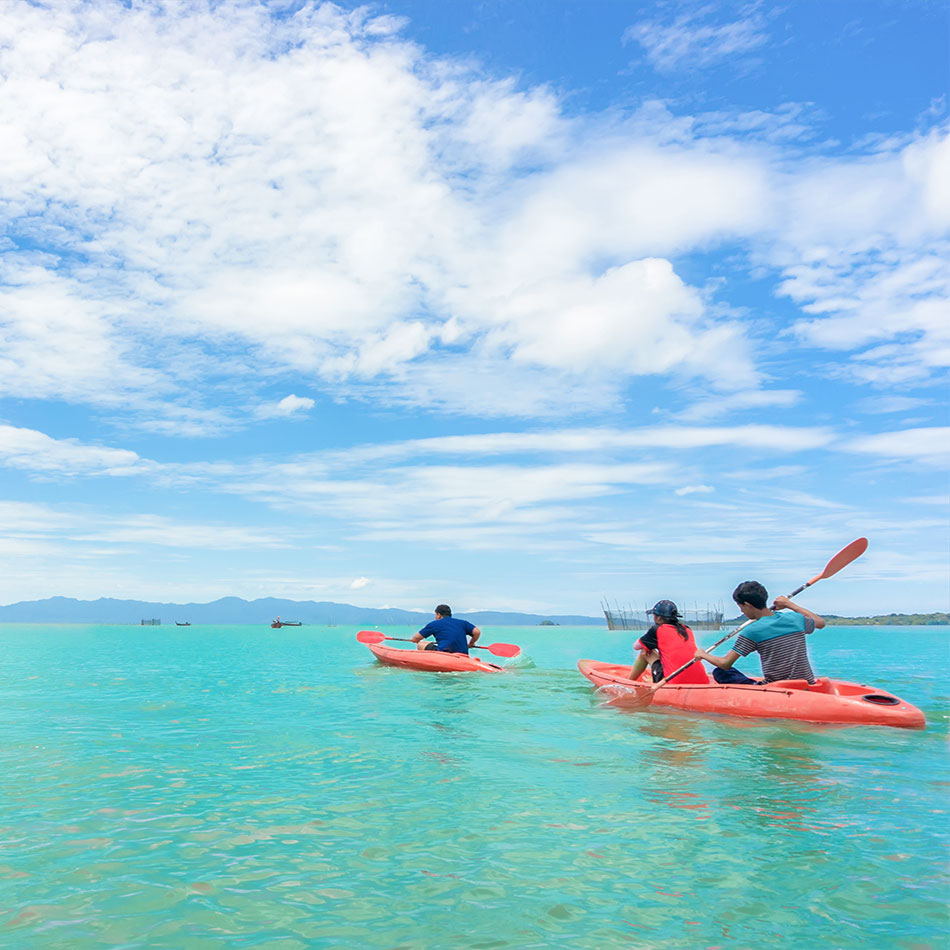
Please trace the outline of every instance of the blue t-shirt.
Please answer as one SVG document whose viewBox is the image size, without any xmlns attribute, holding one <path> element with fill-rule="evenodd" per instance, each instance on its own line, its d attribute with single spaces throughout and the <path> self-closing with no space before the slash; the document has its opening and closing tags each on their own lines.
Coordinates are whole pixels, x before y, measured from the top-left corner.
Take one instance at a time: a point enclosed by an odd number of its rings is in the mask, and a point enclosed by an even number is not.
<svg viewBox="0 0 950 950">
<path fill-rule="evenodd" d="M 452 617 L 442 617 L 429 623 L 419 631 L 423 638 L 434 637 L 436 641 L 439 651 L 468 654 L 468 635 L 475 629 L 474 625 L 467 621 Z"/>
</svg>

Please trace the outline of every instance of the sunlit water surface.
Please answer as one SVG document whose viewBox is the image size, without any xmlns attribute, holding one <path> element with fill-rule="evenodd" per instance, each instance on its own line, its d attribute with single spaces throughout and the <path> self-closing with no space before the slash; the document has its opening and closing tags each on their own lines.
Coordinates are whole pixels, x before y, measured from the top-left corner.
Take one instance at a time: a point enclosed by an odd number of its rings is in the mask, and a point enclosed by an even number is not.
<svg viewBox="0 0 950 950">
<path fill-rule="evenodd" d="M 519 642 L 530 659 L 506 675 L 416 673 L 378 666 L 350 628 L 153 627 L 7 625 L 0 627 L 2 724 L 0 806 L 0 945 L 27 948 L 485 948 L 747 948 L 752 947 L 945 948 L 948 916 L 947 628 L 829 628 L 810 639 L 817 671 L 887 688 L 926 710 L 927 731 L 737 721 L 659 712 L 625 712 L 602 706 L 574 665 L 580 656 L 629 663 L 631 635 L 594 628 L 486 628 L 484 641 Z"/>
</svg>

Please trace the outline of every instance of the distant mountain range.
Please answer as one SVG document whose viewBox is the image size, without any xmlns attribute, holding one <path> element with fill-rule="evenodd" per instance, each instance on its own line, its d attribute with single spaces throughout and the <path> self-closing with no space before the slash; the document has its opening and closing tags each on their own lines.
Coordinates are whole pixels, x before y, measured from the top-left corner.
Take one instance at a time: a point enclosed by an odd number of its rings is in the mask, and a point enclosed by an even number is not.
<svg viewBox="0 0 950 950">
<path fill-rule="evenodd" d="M 408 625 L 420 627 L 434 618 L 432 613 L 413 612 L 394 608 L 370 608 L 330 602 L 296 601 L 284 599 L 266 598 L 248 601 L 235 597 L 227 597 L 205 604 L 175 604 L 101 598 L 91 602 L 63 597 L 53 597 L 44 600 L 20 602 L 0 607 L 0 622 L 16 622 L 140 624 L 142 620 L 156 619 L 167 625 L 188 622 L 192 624 L 268 624 L 278 616 L 287 621 L 299 621 L 309 625 Z M 496 611 L 460 612 L 465 619 L 481 626 L 537 625 L 546 622 L 561 625 L 605 625 L 604 618 L 573 615 L 543 615 Z"/>
</svg>

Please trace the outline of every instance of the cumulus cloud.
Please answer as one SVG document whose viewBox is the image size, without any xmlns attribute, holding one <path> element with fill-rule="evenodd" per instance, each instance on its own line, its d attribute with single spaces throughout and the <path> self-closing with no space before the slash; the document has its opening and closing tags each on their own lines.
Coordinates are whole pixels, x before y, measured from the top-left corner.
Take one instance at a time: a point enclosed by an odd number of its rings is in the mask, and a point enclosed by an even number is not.
<svg viewBox="0 0 950 950">
<path fill-rule="evenodd" d="M 279 16 L 257 2 L 37 4 L 10 0 L 0 21 L 1 222 L 8 238 L 0 278 L 0 394 L 135 409 L 137 423 L 162 434 L 205 435 L 238 425 L 234 415 L 210 404 L 220 377 L 244 389 L 252 406 L 254 385 L 288 373 L 340 395 L 486 415 L 534 415 L 617 406 L 631 377 L 650 375 L 695 379 L 726 395 L 760 385 L 746 322 L 711 304 L 709 289 L 690 285 L 674 264 L 680 255 L 740 244 L 782 280 L 780 291 L 807 312 L 794 332 L 813 346 L 862 350 L 850 370 L 859 379 L 895 382 L 929 378 L 947 357 L 937 306 L 948 199 L 945 136 L 925 135 L 862 159 L 802 161 L 801 155 L 743 138 L 743 128 L 802 125 L 801 115 L 747 117 L 743 124 L 658 115 L 648 108 L 625 124 L 567 115 L 552 91 L 486 75 L 475 65 L 437 58 L 401 37 L 397 20 L 324 4 Z M 766 39 L 762 16 L 754 9 L 729 24 L 690 14 L 666 26 L 642 24 L 630 33 L 664 69 L 688 57 L 701 64 L 753 50 Z M 485 385 L 445 386 L 459 365 Z M 524 399 L 499 396 L 498 380 Z"/>
<path fill-rule="evenodd" d="M 815 161 L 811 170 L 788 182 L 783 194 L 786 225 L 765 254 L 785 275 L 777 290 L 799 304 L 808 316 L 796 321 L 792 332 L 807 343 L 830 350 L 855 352 L 847 370 L 853 379 L 888 386 L 924 382 L 941 375 L 950 363 L 950 322 L 946 318 L 946 288 L 950 279 L 950 242 L 945 238 L 950 221 L 946 179 L 935 170 L 950 161 L 950 137 L 936 132 L 901 147 L 887 148 L 865 158 L 839 162 Z"/>
<path fill-rule="evenodd" d="M 350 589 L 357 590 L 362 589 L 371 583 L 369 578 L 362 576 L 355 579 L 349 585 Z"/>
</svg>

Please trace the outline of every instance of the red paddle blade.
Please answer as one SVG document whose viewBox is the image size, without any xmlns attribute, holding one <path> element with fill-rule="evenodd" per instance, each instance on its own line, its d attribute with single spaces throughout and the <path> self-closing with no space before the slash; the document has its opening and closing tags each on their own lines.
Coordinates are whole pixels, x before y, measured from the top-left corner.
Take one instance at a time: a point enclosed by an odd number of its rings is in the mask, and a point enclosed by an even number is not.
<svg viewBox="0 0 950 950">
<path fill-rule="evenodd" d="M 521 651 L 517 645 L 506 643 L 496 643 L 488 646 L 487 649 L 493 654 L 497 656 L 508 657 L 513 657 L 518 655 Z"/>
<path fill-rule="evenodd" d="M 380 643 L 386 639 L 385 635 L 381 632 L 364 630 L 359 632 L 356 637 L 359 642 L 364 643 Z"/>
<path fill-rule="evenodd" d="M 638 710 L 647 708 L 652 704 L 654 697 L 654 689 L 647 683 L 632 681 L 628 684 L 613 684 L 599 688 L 601 693 L 610 696 L 608 703 L 626 710 Z"/>
<path fill-rule="evenodd" d="M 868 538 L 858 538 L 840 551 L 829 561 L 822 572 L 809 583 L 832 576 L 861 556 L 868 549 Z"/>
<path fill-rule="evenodd" d="M 623 705 L 625 709 L 643 709 L 651 705 L 655 695 L 654 690 L 645 684 L 633 691 L 629 697 L 625 697 Z"/>
</svg>

